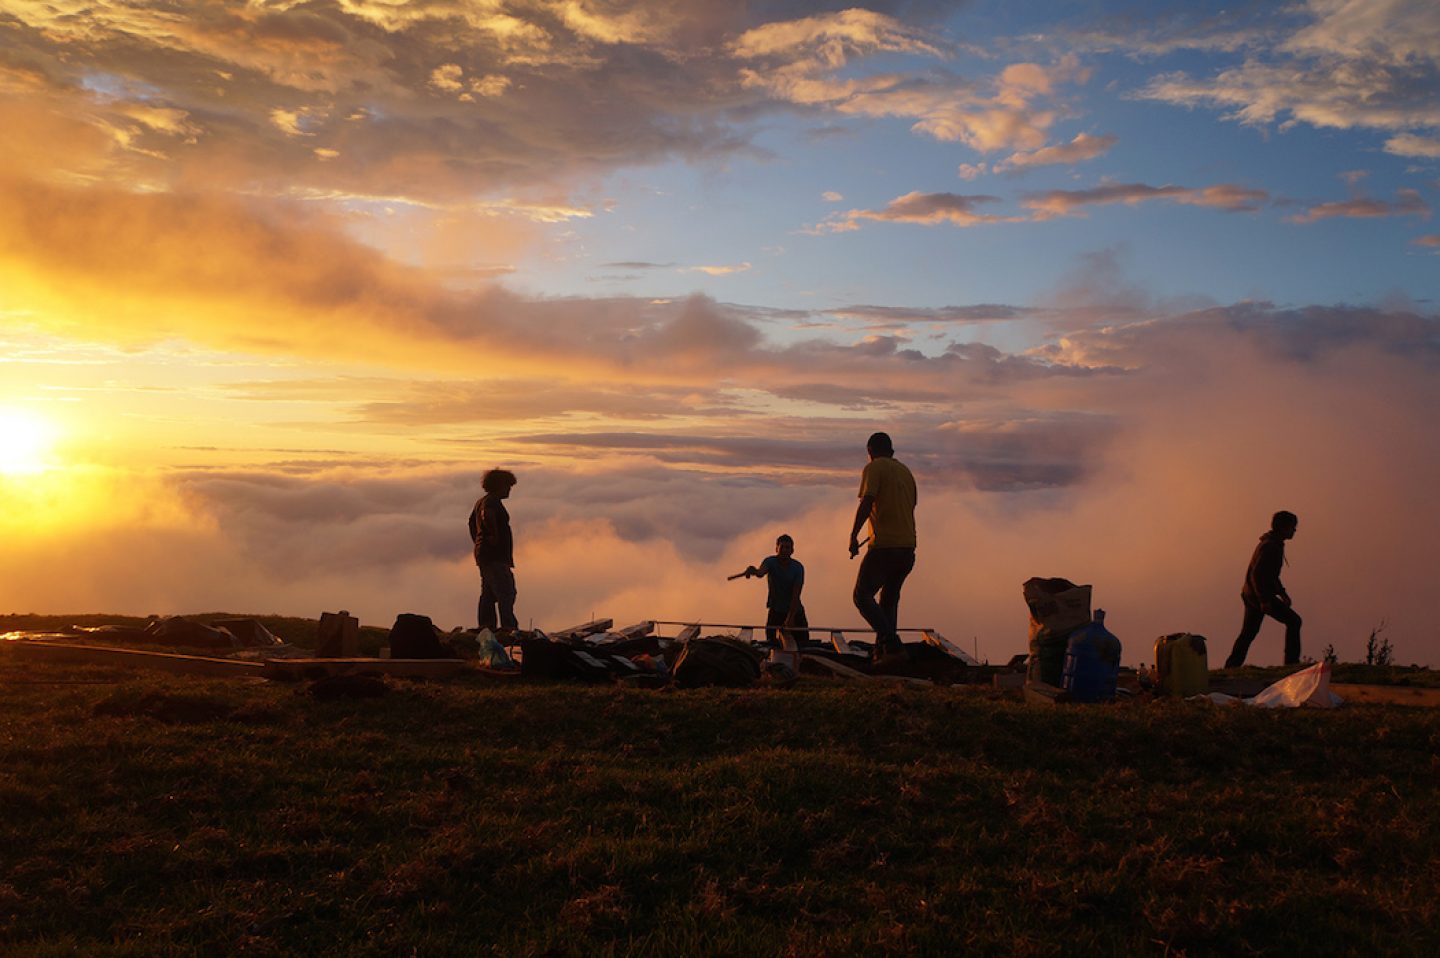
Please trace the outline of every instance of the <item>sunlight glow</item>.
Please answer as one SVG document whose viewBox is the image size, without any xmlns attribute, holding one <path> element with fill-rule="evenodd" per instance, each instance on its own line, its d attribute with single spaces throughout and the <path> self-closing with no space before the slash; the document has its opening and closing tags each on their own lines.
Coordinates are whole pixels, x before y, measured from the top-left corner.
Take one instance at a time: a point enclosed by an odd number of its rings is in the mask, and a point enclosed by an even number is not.
<svg viewBox="0 0 1440 958">
<path fill-rule="evenodd" d="M 0 473 L 12 475 L 30 474 L 43 471 L 48 466 L 47 457 L 59 431 L 52 422 L 44 417 L 31 411 L 10 407 L 0 407 Z"/>
</svg>

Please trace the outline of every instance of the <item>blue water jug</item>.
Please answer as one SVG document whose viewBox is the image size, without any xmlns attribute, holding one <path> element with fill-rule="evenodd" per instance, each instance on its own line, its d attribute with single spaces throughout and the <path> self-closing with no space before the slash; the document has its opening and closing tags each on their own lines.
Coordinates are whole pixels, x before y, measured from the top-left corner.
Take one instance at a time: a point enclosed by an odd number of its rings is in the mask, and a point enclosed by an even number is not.
<svg viewBox="0 0 1440 958">
<path fill-rule="evenodd" d="M 1068 639 L 1063 678 L 1063 686 L 1069 693 L 1072 701 L 1088 703 L 1112 701 L 1115 696 L 1121 653 L 1121 642 L 1104 627 L 1105 611 L 1096 609 L 1092 623 L 1072 633 Z"/>
</svg>

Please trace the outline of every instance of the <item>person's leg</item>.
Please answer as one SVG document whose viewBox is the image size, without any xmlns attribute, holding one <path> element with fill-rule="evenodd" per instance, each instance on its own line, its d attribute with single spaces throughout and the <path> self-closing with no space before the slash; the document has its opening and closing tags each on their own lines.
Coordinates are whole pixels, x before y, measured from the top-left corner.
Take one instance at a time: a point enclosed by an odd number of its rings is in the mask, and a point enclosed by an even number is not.
<svg viewBox="0 0 1440 958">
<path fill-rule="evenodd" d="M 801 604 L 795 611 L 792 621 L 792 627 L 790 631 L 790 635 L 797 645 L 803 648 L 810 642 L 810 634 L 808 630 L 808 618 L 804 608 Z"/>
<path fill-rule="evenodd" d="M 1268 603 L 1263 612 L 1285 625 L 1284 663 L 1288 665 L 1299 664 L 1301 651 L 1300 633 L 1302 618 L 1289 606 L 1277 603 Z"/>
<path fill-rule="evenodd" d="M 890 625 L 892 644 L 900 644 L 898 633 L 898 610 L 901 592 L 904 582 L 913 569 L 915 560 L 914 551 L 909 549 L 878 550 L 885 551 L 885 576 L 880 595 L 879 604 Z"/>
<path fill-rule="evenodd" d="M 1235 641 L 1232 651 L 1226 661 L 1224 667 L 1233 668 L 1243 665 L 1250 646 L 1257 635 L 1264 617 L 1264 611 L 1259 605 L 1247 600 L 1244 605 L 1245 611 L 1241 630 Z"/>
<path fill-rule="evenodd" d="M 481 590 L 477 606 L 477 621 L 479 630 L 489 629 L 493 632 L 497 630 L 496 607 L 496 596 L 486 569 L 483 565 L 480 569 L 481 583 Z"/>
<path fill-rule="evenodd" d="M 767 645 L 778 648 L 782 645 L 777 627 L 783 623 L 785 614 L 770 607 L 767 611 L 765 634 Z"/>
<path fill-rule="evenodd" d="M 877 557 L 878 550 L 872 549 L 866 553 L 862 560 L 857 576 L 852 598 L 855 606 L 865 620 L 876 633 L 876 647 L 879 648 L 885 636 L 893 629 L 880 606 L 875 600 L 875 596 L 884 584 L 883 557 Z"/>
<path fill-rule="evenodd" d="M 517 593 L 513 570 L 507 566 L 501 565 L 496 569 L 495 586 L 500 628 L 512 632 L 518 631 L 518 623 L 514 610 Z"/>
</svg>

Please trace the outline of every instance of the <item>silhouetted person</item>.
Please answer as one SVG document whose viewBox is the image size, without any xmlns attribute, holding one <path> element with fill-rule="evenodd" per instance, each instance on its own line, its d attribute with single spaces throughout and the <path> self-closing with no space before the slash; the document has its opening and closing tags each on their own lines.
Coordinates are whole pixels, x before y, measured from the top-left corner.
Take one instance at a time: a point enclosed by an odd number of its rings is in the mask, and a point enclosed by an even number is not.
<svg viewBox="0 0 1440 958">
<path fill-rule="evenodd" d="M 1250 646 L 1260 629 L 1264 616 L 1268 615 L 1285 625 L 1284 661 L 1286 665 L 1299 663 L 1301 649 L 1300 632 L 1302 619 L 1291 607 L 1291 600 L 1280 579 L 1281 570 L 1285 562 L 1284 543 L 1293 537 L 1298 527 L 1298 518 L 1289 511 L 1278 511 L 1272 518 L 1270 531 L 1261 536 L 1249 562 L 1241 595 L 1244 606 L 1244 621 L 1232 651 L 1225 664 L 1226 669 L 1243 665 Z"/>
<path fill-rule="evenodd" d="M 902 585 L 914 566 L 916 541 L 914 513 L 917 500 L 916 484 L 910 470 L 895 459 L 891 439 L 886 433 L 876 432 L 866 441 L 870 461 L 863 470 L 859 493 L 860 499 L 849 541 L 849 551 L 852 559 L 858 554 L 860 545 L 856 538 L 868 519 L 871 529 L 869 547 L 858 572 L 853 594 L 854 605 L 876 633 L 874 658 L 878 660 L 888 655 L 904 655 L 904 649 L 898 635 L 898 609 Z"/>
<path fill-rule="evenodd" d="M 518 627 L 514 609 L 517 592 L 513 570 L 513 538 L 508 512 L 503 503 L 518 480 L 512 472 L 500 469 L 491 469 L 481 478 L 485 495 L 476 502 L 469 517 L 468 524 L 474 546 L 474 557 L 481 576 L 481 591 L 477 607 L 478 628 L 496 631 L 504 630 L 513 633 Z"/>
<path fill-rule="evenodd" d="M 776 539 L 775 555 L 765 558 L 758 567 L 749 565 L 744 573 L 745 577 L 766 577 L 768 586 L 766 630 L 767 641 L 773 645 L 781 645 L 779 630 L 783 630 L 799 646 L 809 641 L 808 620 L 801 599 L 804 582 L 804 567 L 794 556 L 794 539 L 786 533 Z"/>
</svg>

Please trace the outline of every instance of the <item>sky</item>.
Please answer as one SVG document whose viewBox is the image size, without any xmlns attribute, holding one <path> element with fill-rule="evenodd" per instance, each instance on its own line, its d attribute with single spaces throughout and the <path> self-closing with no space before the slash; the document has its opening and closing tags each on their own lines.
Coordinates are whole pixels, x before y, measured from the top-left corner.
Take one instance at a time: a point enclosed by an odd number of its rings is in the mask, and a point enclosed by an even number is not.
<svg viewBox="0 0 1440 958">
<path fill-rule="evenodd" d="M 1283 578 L 1304 621 L 1305 654 L 1355 660 L 1376 628 L 1402 661 L 1440 665 L 1431 575 L 1440 572 L 1440 310 L 1440 7 L 1429 0 L 1306 0 L 1297 3 L 885 2 L 866 6 L 793 0 L 194 0 L 0 0 L 0 612 L 161 614 L 218 611 L 304 615 L 346 609 L 377 626 L 414 611 L 446 628 L 472 624 L 478 583 L 464 526 L 486 468 L 511 468 L 520 622 L 552 630 L 592 619 L 763 622 L 764 587 L 727 579 L 791 534 L 807 570 L 806 607 L 816 625 L 860 627 L 846 545 L 869 433 L 886 430 L 920 486 L 918 565 L 905 587 L 900 625 L 932 628 L 994 662 L 1026 649 L 1025 579 L 1052 575 L 1090 584 L 1130 663 L 1148 660 L 1157 635 L 1203 633 L 1218 664 L 1239 629 L 1245 560 L 1276 509 L 1300 515 Z M 1280 662 L 1281 626 L 1266 624 L 1250 660 Z"/>
</svg>

